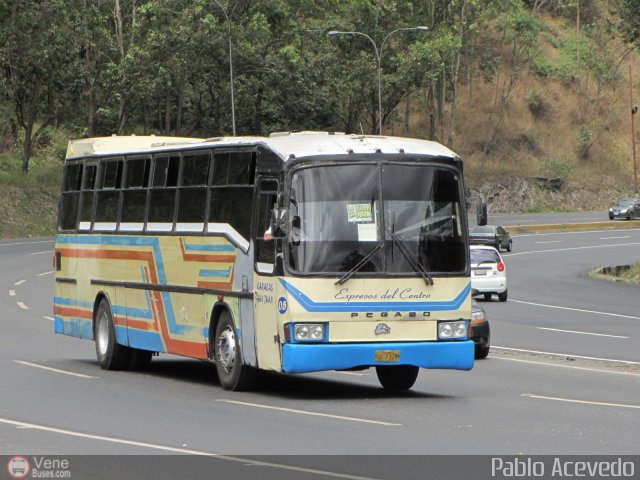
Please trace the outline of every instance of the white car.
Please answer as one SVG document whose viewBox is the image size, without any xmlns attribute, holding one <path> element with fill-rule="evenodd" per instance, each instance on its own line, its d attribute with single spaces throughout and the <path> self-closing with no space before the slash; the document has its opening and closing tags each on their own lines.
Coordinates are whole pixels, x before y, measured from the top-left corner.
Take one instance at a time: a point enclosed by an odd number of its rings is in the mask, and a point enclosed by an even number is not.
<svg viewBox="0 0 640 480">
<path fill-rule="evenodd" d="M 507 277 L 506 266 L 499 252 L 494 247 L 470 245 L 471 275 L 471 283 L 472 289 L 476 290 L 478 294 L 484 294 L 485 301 L 491 300 L 493 293 L 497 294 L 499 301 L 504 302 L 507 300 L 508 293 L 507 286 Z"/>
</svg>

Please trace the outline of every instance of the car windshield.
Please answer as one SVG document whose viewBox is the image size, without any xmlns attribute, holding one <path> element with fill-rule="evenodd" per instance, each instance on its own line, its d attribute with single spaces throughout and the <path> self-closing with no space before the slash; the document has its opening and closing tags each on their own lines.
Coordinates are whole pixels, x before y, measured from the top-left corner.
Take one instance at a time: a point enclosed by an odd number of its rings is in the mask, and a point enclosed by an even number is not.
<svg viewBox="0 0 640 480">
<path fill-rule="evenodd" d="M 621 207 L 629 207 L 633 205 L 634 203 L 634 201 L 629 199 L 624 199 L 626 200 L 620 200 L 617 204 L 616 206 Z"/>
<path fill-rule="evenodd" d="M 355 269 L 362 273 L 378 272 L 416 275 L 416 272 L 459 273 L 465 271 L 466 259 L 460 201 L 460 177 L 455 170 L 428 164 L 370 164 L 323 165 L 303 168 L 294 172 L 291 183 L 290 216 L 291 223 L 288 254 L 288 267 L 298 273 L 343 273 Z"/>
<path fill-rule="evenodd" d="M 470 251 L 471 264 L 488 263 L 499 263 L 500 259 L 499 254 L 493 249 L 476 249 L 472 248 Z"/>
<path fill-rule="evenodd" d="M 495 227 L 491 226 L 474 226 L 470 233 L 473 234 L 494 234 L 495 232 Z"/>
</svg>

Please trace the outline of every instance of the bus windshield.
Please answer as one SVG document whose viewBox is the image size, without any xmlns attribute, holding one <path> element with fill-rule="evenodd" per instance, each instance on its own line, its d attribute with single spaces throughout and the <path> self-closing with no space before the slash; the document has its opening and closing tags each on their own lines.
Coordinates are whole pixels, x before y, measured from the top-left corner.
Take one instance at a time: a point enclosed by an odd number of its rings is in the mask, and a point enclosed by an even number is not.
<svg viewBox="0 0 640 480">
<path fill-rule="evenodd" d="M 382 274 L 416 275 L 420 271 L 439 274 L 460 273 L 466 269 L 466 252 L 464 243 L 460 201 L 461 177 L 455 170 L 432 164 L 410 163 L 316 165 L 298 170 L 292 176 L 290 205 L 289 268 L 296 274 L 341 274 L 357 267 L 358 274 L 375 276 Z"/>
</svg>

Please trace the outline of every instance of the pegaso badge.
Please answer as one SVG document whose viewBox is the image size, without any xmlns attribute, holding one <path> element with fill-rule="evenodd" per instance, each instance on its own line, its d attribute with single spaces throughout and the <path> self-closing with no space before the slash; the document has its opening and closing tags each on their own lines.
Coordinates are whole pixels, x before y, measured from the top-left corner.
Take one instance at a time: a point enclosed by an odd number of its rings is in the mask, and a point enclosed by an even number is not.
<svg viewBox="0 0 640 480">
<path fill-rule="evenodd" d="M 391 329 L 387 324 L 383 323 L 380 323 L 376 326 L 375 331 L 375 335 L 388 334 L 390 333 Z"/>
</svg>

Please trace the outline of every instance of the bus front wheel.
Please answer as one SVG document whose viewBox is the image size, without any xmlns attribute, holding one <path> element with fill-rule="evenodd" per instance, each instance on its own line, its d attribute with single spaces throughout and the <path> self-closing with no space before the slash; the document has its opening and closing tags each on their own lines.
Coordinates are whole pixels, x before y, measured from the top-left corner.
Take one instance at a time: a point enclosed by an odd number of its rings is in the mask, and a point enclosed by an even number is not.
<svg viewBox="0 0 640 480">
<path fill-rule="evenodd" d="M 214 357 L 219 380 L 222 387 L 226 390 L 246 390 L 251 388 L 255 380 L 256 373 L 254 369 L 249 366 L 243 364 L 242 357 L 236 335 L 236 330 L 229 311 L 224 311 L 221 315 L 216 330 L 214 348 Z"/>
<path fill-rule="evenodd" d="M 402 365 L 398 366 L 376 366 L 376 373 L 381 384 L 385 389 L 394 390 L 408 390 L 413 386 L 417 378 L 419 370 L 419 367 L 408 365 Z"/>
<path fill-rule="evenodd" d="M 97 358 L 102 368 L 106 370 L 118 370 L 127 368 L 130 360 L 131 351 L 128 347 L 118 344 L 116 340 L 115 329 L 110 307 L 108 302 L 102 298 L 97 310 L 94 326 L 94 335 Z"/>
</svg>

